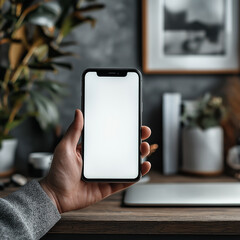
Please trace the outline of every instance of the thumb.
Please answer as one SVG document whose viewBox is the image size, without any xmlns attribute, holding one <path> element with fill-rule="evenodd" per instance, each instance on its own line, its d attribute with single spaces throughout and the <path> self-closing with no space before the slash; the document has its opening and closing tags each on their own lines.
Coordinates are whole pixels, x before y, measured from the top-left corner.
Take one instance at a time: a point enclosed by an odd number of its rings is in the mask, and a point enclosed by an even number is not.
<svg viewBox="0 0 240 240">
<path fill-rule="evenodd" d="M 81 134 L 83 127 L 83 116 L 82 112 L 78 109 L 76 109 L 75 112 L 74 120 L 73 121 L 69 127 L 64 137 L 65 140 L 70 142 L 74 145 L 77 146 L 79 140 L 81 136 Z"/>
</svg>

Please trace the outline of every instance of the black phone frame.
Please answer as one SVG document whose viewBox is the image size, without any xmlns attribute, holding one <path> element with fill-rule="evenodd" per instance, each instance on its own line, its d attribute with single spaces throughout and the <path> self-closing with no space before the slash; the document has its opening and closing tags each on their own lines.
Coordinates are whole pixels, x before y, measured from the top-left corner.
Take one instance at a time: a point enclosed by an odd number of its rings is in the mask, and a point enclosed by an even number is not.
<svg viewBox="0 0 240 240">
<path fill-rule="evenodd" d="M 86 182 L 99 182 L 118 183 L 135 182 L 139 181 L 142 176 L 141 171 L 141 155 L 140 146 L 142 141 L 141 138 L 142 115 L 143 108 L 142 99 L 142 76 L 141 72 L 137 69 L 131 68 L 88 68 L 83 72 L 82 77 L 81 103 L 81 107 L 83 114 L 84 117 L 85 113 L 85 75 L 89 72 L 96 72 L 98 76 L 115 77 L 119 77 L 126 76 L 128 72 L 134 72 L 138 74 L 139 80 L 139 105 L 138 109 L 139 115 L 139 121 L 138 142 L 138 153 L 139 151 L 138 160 L 138 175 L 136 178 L 130 179 L 125 179 L 116 178 L 118 179 L 87 178 L 84 175 L 84 128 L 83 126 L 82 137 L 82 161 L 83 159 L 82 165 L 83 163 L 82 170 L 82 180 Z"/>
</svg>

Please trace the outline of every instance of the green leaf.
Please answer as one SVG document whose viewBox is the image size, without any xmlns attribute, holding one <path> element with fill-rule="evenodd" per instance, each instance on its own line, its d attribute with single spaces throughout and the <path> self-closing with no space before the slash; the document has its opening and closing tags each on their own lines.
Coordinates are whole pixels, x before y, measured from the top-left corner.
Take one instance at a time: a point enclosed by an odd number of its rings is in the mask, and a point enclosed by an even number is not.
<svg viewBox="0 0 240 240">
<path fill-rule="evenodd" d="M 72 15 L 68 16 L 64 19 L 62 26 L 61 24 L 60 34 L 64 37 L 69 34 L 72 29 L 74 25 L 74 19 Z"/>
<path fill-rule="evenodd" d="M 50 71 L 56 71 L 58 70 L 54 67 L 57 66 L 62 67 L 71 70 L 72 68 L 71 64 L 62 62 L 38 62 L 36 63 L 30 64 L 27 66 L 31 69 L 39 70 Z"/>
<path fill-rule="evenodd" d="M 53 80 L 38 80 L 40 81 L 35 81 L 34 84 L 37 87 L 41 89 L 39 90 L 46 90 L 48 91 L 55 96 L 57 95 L 62 96 L 66 94 L 66 85 Z"/>
<path fill-rule="evenodd" d="M 222 120 L 224 117 L 225 108 L 223 104 L 222 99 L 219 97 L 213 97 L 209 94 L 205 94 L 203 98 L 199 100 L 195 101 L 188 101 L 184 103 L 184 105 L 182 115 L 182 122 L 185 126 L 190 127 L 197 127 L 197 126 L 203 129 L 206 129 L 211 127 L 218 126 L 220 125 Z"/>
<path fill-rule="evenodd" d="M 61 67 L 71 70 L 72 69 L 72 65 L 68 63 L 58 62 L 51 62 L 51 64 Z"/>
<path fill-rule="evenodd" d="M 59 0 L 59 4 L 60 4 L 62 10 L 57 22 L 56 25 L 57 28 L 60 29 L 65 19 L 69 13 L 70 9 L 75 7 L 76 0 L 67 0 L 69 1 L 63 0 Z"/>
<path fill-rule="evenodd" d="M 102 9 L 106 6 L 103 4 L 94 4 L 84 7 L 76 9 L 76 11 L 81 12 L 86 12 L 98 10 Z"/>
<path fill-rule="evenodd" d="M 40 125 L 42 129 L 46 129 L 48 126 L 55 125 L 57 124 L 59 120 L 59 116 L 57 108 L 55 103 L 45 96 L 42 95 L 35 91 L 32 91 L 31 94 L 31 99 L 38 113 L 36 117 L 36 118 Z"/>
<path fill-rule="evenodd" d="M 79 44 L 75 41 L 65 41 L 60 43 L 60 47 L 66 47 L 75 45 Z"/>
<path fill-rule="evenodd" d="M 85 17 L 81 16 L 77 11 L 74 15 L 74 13 L 71 15 L 65 18 L 65 19 L 60 30 L 60 34 L 64 37 L 70 33 L 74 27 L 75 27 L 81 24 L 89 22 L 92 26 L 94 26 L 96 21 L 94 18 L 90 17 Z"/>
<path fill-rule="evenodd" d="M 48 63 L 32 63 L 34 64 L 30 64 L 27 66 L 31 69 L 37 70 L 52 71 L 56 71 L 56 68 L 52 65 L 54 64 Z"/>
<path fill-rule="evenodd" d="M 5 129 L 9 130 L 9 131 L 14 128 L 21 124 L 25 119 L 26 118 L 22 118 L 22 119 L 12 121 L 12 122 L 6 124 Z"/>
<path fill-rule="evenodd" d="M 49 46 L 48 58 L 54 58 L 66 56 L 73 56 L 76 54 L 69 52 L 65 52 L 58 50 L 58 49 L 51 46 Z"/>
<path fill-rule="evenodd" d="M 49 48 L 48 44 L 44 44 L 36 48 L 34 52 L 34 56 L 37 60 L 38 64 L 39 63 L 45 59 L 48 53 Z"/>
<path fill-rule="evenodd" d="M 17 90 L 19 91 L 15 91 L 11 93 L 9 97 L 10 101 L 11 104 L 14 105 L 18 102 L 23 102 L 25 101 L 27 96 L 28 96 L 28 91 L 24 90 Z"/>
</svg>

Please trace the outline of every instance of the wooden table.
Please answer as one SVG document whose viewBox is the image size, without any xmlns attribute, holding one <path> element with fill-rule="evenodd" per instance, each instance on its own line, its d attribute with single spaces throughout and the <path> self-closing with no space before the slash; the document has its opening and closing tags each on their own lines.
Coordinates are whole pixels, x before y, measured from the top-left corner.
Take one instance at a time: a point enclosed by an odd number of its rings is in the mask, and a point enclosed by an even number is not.
<svg viewBox="0 0 240 240">
<path fill-rule="evenodd" d="M 105 235 L 112 234 L 124 234 L 128 235 L 137 234 L 141 235 L 150 234 L 161 234 L 205 235 L 240 235 L 240 208 L 236 207 L 123 207 L 121 202 L 122 200 L 122 193 L 118 193 L 88 208 L 62 214 L 62 218 L 50 231 L 49 235 L 54 234 L 101 234 Z M 152 171 L 150 175 L 151 177 L 151 182 L 235 182 L 233 178 L 225 176 L 207 178 L 184 176 L 162 176 L 158 173 Z M 13 188 L 1 193 L 0 196 L 12 191 Z"/>
</svg>

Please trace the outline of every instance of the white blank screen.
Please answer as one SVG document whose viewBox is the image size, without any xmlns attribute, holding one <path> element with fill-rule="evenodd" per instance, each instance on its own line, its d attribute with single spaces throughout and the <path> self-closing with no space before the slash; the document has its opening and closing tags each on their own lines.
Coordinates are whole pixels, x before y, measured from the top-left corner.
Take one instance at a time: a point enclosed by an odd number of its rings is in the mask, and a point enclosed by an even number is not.
<svg viewBox="0 0 240 240">
<path fill-rule="evenodd" d="M 84 177 L 90 179 L 133 179 L 138 177 L 139 171 L 139 86 L 139 77 L 137 73 L 129 71 L 125 77 L 110 77 L 112 76 L 102 77 L 98 76 L 96 72 L 89 72 L 85 74 L 84 119 Z"/>
</svg>

